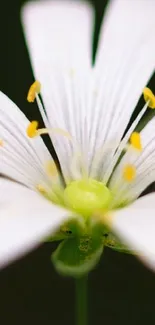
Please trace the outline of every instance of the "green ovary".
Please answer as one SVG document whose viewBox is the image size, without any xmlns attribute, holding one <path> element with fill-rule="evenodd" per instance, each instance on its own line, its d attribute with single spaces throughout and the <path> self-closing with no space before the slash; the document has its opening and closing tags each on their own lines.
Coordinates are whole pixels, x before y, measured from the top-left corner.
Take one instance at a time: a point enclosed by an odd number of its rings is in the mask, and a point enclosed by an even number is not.
<svg viewBox="0 0 155 325">
<path fill-rule="evenodd" d="M 66 206 L 75 211 L 79 213 L 85 217 L 88 217 L 92 215 L 95 211 L 108 208 L 108 206 L 112 198 L 112 196 L 110 190 L 102 183 L 93 179 L 84 179 L 80 180 L 77 180 L 70 183 L 66 188 L 64 192 L 64 202 Z"/>
</svg>

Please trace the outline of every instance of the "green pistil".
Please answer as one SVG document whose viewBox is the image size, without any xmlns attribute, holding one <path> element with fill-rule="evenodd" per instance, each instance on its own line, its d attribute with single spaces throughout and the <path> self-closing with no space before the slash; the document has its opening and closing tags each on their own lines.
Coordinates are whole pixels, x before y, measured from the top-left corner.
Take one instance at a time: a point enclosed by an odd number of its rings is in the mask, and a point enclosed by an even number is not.
<svg viewBox="0 0 155 325">
<path fill-rule="evenodd" d="M 64 202 L 66 206 L 78 213 L 79 213 L 85 217 L 89 217 L 90 216 L 96 211 L 102 209 L 106 209 L 108 206 L 111 200 L 112 196 L 110 190 L 102 183 L 93 179 L 81 179 L 83 180 L 79 180 L 71 182 L 66 188 L 64 192 Z"/>
</svg>

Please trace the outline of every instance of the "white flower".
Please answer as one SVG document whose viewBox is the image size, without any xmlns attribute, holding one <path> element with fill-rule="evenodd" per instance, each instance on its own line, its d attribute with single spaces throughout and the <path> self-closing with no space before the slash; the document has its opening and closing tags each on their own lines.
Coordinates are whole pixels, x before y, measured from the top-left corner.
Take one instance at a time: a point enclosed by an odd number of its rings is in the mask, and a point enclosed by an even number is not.
<svg viewBox="0 0 155 325">
<path fill-rule="evenodd" d="M 154 0 L 113 0 L 110 4 L 102 27 L 95 66 L 92 68 L 91 52 L 93 19 L 93 9 L 87 4 L 82 2 L 62 1 L 47 1 L 33 2 L 26 5 L 23 12 L 24 26 L 35 76 L 41 83 L 41 92 L 45 109 L 43 109 L 39 95 L 40 84 L 36 82 L 30 89 L 28 101 L 36 99 L 45 124 L 46 129 L 37 129 L 37 123 L 28 121 L 24 115 L 4 94 L 0 93 L 0 151 L 1 155 L 0 164 L 0 172 L 3 177 L 0 178 L 0 265 L 4 266 L 10 261 L 32 248 L 46 237 L 53 234 L 71 217 L 77 218 L 76 213 L 82 215 L 85 223 L 88 219 L 95 218 L 96 211 L 104 209 L 105 213 L 100 217 L 102 222 L 108 225 L 131 249 L 136 250 L 142 259 L 155 270 L 155 194 L 151 194 L 141 198 L 137 199 L 146 187 L 155 180 L 155 132 L 155 117 L 150 121 L 140 133 L 133 132 L 148 106 L 154 106 L 155 98 L 149 90 L 145 89 L 146 104 L 122 140 L 124 133 L 143 90 L 154 70 L 155 64 L 155 23 L 154 16 L 155 4 Z M 61 166 L 64 182 L 51 156 L 39 135 L 48 133 L 54 145 Z M 79 190 L 80 185 L 85 189 Z"/>
</svg>

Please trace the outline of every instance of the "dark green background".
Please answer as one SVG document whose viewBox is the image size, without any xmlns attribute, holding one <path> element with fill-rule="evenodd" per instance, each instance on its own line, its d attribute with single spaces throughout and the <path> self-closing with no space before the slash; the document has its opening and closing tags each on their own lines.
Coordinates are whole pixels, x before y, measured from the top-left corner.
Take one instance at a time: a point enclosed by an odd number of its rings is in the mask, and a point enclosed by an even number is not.
<svg viewBox="0 0 155 325">
<path fill-rule="evenodd" d="M 13 325 L 24 324 L 41 325 L 52 324 L 56 325 L 60 324 L 67 325 L 74 325 L 74 282 L 67 278 L 61 278 L 55 272 L 50 262 L 50 257 L 51 253 L 54 249 L 54 245 L 50 244 L 45 244 L 19 261 L 11 265 L 0 273 L 0 325 Z M 117 253 L 107 249 L 99 265 L 95 271 L 90 274 L 89 281 L 89 298 L 90 320 L 89 324 L 121 324 L 131 325 L 144 324 L 151 325 L 155 324 L 155 278 L 153 274 L 142 265 L 132 256 Z M 37 108 L 32 109 L 26 101 L 27 90 L 32 82 L 33 78 L 19 20 L 19 11 L 23 1 L 21 0 L 11 0 L 5 2 L 1 1 L 0 38 L 1 49 L 0 54 L 0 87 L 27 115 L 30 119 L 38 117 Z M 97 15 L 97 31 L 95 34 L 95 45 L 97 38 L 97 34 L 101 17 L 104 9 L 105 1 L 97 1 L 95 3 Z M 152 86 L 155 90 L 155 82 L 152 78 Z"/>
</svg>

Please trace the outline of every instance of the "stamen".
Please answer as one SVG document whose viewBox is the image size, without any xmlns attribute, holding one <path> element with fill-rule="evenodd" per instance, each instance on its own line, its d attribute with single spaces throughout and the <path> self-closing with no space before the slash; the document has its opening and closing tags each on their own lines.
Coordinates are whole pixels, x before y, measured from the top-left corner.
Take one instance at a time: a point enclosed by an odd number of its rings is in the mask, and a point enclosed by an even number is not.
<svg viewBox="0 0 155 325">
<path fill-rule="evenodd" d="M 56 165 L 54 162 L 55 161 L 50 161 L 46 164 L 46 168 L 47 172 L 49 175 L 50 176 L 55 177 L 53 176 L 58 176 L 58 173 Z"/>
<path fill-rule="evenodd" d="M 41 194 L 45 195 L 46 193 L 46 191 L 44 187 L 40 184 L 39 183 L 36 187 L 36 188 Z"/>
<path fill-rule="evenodd" d="M 66 131 L 60 128 L 42 128 L 37 130 L 38 122 L 36 121 L 32 121 L 34 122 L 31 122 L 27 129 L 27 135 L 30 137 L 40 136 L 42 135 L 54 133 L 52 134 L 59 134 L 66 137 L 70 140 L 72 140 L 72 138 L 70 134 Z"/>
<path fill-rule="evenodd" d="M 38 126 L 38 122 L 36 121 L 32 121 L 28 126 L 26 130 L 28 137 L 33 138 L 37 136 L 46 135 L 44 134 L 49 134 L 53 133 L 54 134 L 58 134 L 64 136 L 69 140 L 71 141 L 77 151 L 78 156 L 79 158 L 80 152 L 78 149 L 78 146 L 70 134 L 70 133 L 60 128 L 45 128 L 37 129 Z M 46 166 L 46 170 L 49 175 L 50 176 L 55 177 L 59 175 L 57 168 L 54 162 L 50 161 L 52 162 L 48 162 Z M 82 172 L 83 176 L 84 178 L 85 176 L 86 179 L 88 174 L 86 169 L 84 168 L 85 164 L 81 164 L 80 169 L 80 176 L 79 174 L 77 178 L 79 178 L 79 175 L 80 177 Z M 76 165 L 77 161 L 77 156 L 75 156 L 70 167 L 71 171 L 73 171 L 74 176 L 75 178 L 76 168 L 73 167 Z"/>
<path fill-rule="evenodd" d="M 129 129 L 124 137 L 120 143 L 116 152 L 113 158 L 111 163 L 108 168 L 106 173 L 105 174 L 104 178 L 104 182 L 107 183 L 110 177 L 117 162 L 122 152 L 125 148 L 127 143 L 136 127 L 145 113 L 148 107 L 149 103 L 149 101 L 147 101 L 142 109 L 136 118 L 131 125 Z"/>
<path fill-rule="evenodd" d="M 46 127 L 49 127 L 49 122 L 44 110 L 43 106 L 38 94 L 40 93 L 41 85 L 39 81 L 35 81 L 31 86 L 28 92 L 27 98 L 28 102 L 34 102 L 35 98 L 41 115 L 44 123 Z"/>
<path fill-rule="evenodd" d="M 123 176 L 126 181 L 131 182 L 136 176 L 136 170 L 135 166 L 129 164 L 128 166 L 127 164 L 124 168 L 123 172 Z"/>
<path fill-rule="evenodd" d="M 36 94 L 36 100 L 40 113 L 44 123 L 47 128 L 51 127 L 50 126 L 47 116 L 45 113 L 43 106 L 38 94 Z"/>
<path fill-rule="evenodd" d="M 134 132 L 131 134 L 130 141 L 131 145 L 136 149 L 140 151 L 142 150 L 142 146 L 141 141 L 140 133 L 136 132 Z"/>
<path fill-rule="evenodd" d="M 34 101 L 36 97 L 36 93 L 37 95 L 40 91 L 41 87 L 41 85 L 39 81 L 35 81 L 31 86 L 28 92 L 27 99 L 28 102 L 34 102 Z"/>
<path fill-rule="evenodd" d="M 32 121 L 28 126 L 26 130 L 26 132 L 28 136 L 28 137 L 32 138 L 36 136 L 37 136 L 37 132 L 38 132 L 37 130 L 38 126 L 38 122 L 36 121 Z"/>
<path fill-rule="evenodd" d="M 145 87 L 143 91 L 144 99 L 147 103 L 148 101 L 148 106 L 153 109 L 155 108 L 155 97 L 153 93 L 149 88 Z"/>
</svg>

